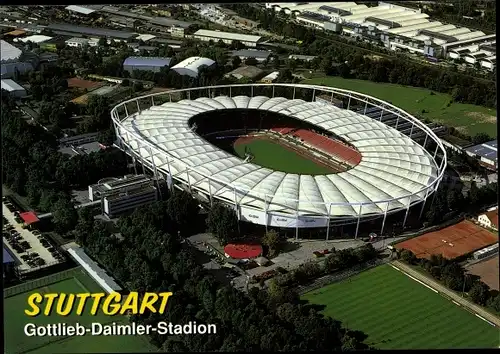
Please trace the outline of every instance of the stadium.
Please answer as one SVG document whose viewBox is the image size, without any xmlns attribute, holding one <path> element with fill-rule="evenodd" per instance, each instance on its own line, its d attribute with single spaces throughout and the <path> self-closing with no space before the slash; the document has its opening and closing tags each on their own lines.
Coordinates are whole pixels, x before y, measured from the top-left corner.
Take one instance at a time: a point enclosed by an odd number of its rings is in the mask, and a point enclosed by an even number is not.
<svg viewBox="0 0 500 354">
<path fill-rule="evenodd" d="M 204 203 L 221 202 L 235 209 L 240 221 L 294 233 L 298 239 L 302 230 L 321 229 L 329 239 L 333 228 L 348 225 L 354 237 L 360 235 L 360 224 L 381 222 L 380 234 L 384 234 L 384 229 L 388 216 L 397 214 L 404 226 L 411 210 L 418 204 L 421 216 L 425 203 L 438 187 L 446 167 L 446 151 L 440 140 L 431 129 L 414 117 L 389 103 L 352 91 L 320 86 L 299 84 L 241 84 L 184 89 L 162 92 L 125 101 L 113 108 L 111 115 L 117 138 L 117 145 L 158 177 L 165 178 L 170 187 L 184 189 Z"/>
</svg>

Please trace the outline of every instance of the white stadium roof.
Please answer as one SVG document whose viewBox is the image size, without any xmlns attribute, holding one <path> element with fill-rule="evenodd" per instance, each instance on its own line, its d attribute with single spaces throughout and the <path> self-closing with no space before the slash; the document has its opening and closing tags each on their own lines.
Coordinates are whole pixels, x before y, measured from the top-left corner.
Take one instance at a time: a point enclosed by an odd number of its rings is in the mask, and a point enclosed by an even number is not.
<svg viewBox="0 0 500 354">
<path fill-rule="evenodd" d="M 1 82 L 1 89 L 3 89 L 9 92 L 20 91 L 25 91 L 25 89 L 17 83 L 14 81 L 10 79 L 2 79 Z"/>
<path fill-rule="evenodd" d="M 411 203 L 424 200 L 425 194 L 422 190 L 437 179 L 438 169 L 432 157 L 422 147 L 400 132 L 364 115 L 332 106 L 298 99 L 291 100 L 281 97 L 218 96 L 214 98 L 205 97 L 160 105 L 130 116 L 121 122 L 120 135 L 134 151 L 147 160 L 152 159 L 157 168 L 166 172 L 170 171 L 175 178 L 190 182 L 192 187 L 214 196 L 218 199 L 233 201 L 237 193 L 240 206 L 262 210 L 268 201 L 268 211 L 283 214 L 309 216 L 352 217 L 384 214 L 387 205 L 389 211 L 406 208 Z M 362 159 L 358 165 L 348 171 L 335 174 L 313 176 L 292 174 L 276 171 L 247 162 L 211 144 L 192 131 L 188 123 L 190 118 L 203 112 L 236 108 L 248 108 L 278 112 L 317 125 L 345 139 L 360 151 Z M 153 157 L 144 142 L 151 144 Z M 355 203 L 368 203 L 361 208 Z M 337 203 L 330 208 L 324 204 Z M 380 202 L 392 200 L 389 204 Z M 212 178 L 210 183 L 206 177 Z"/>
<path fill-rule="evenodd" d="M 181 75 L 188 75 L 192 77 L 198 77 L 199 69 L 203 66 L 210 66 L 216 63 L 212 59 L 201 57 L 190 57 L 173 66 L 171 69 L 177 72 Z"/>
<path fill-rule="evenodd" d="M 258 42 L 262 38 L 261 36 L 249 35 L 235 33 L 216 31 L 200 29 L 193 34 L 194 37 L 198 36 L 203 37 L 208 37 L 216 39 L 235 40 L 246 42 Z"/>
<path fill-rule="evenodd" d="M 15 47 L 9 43 L 3 40 L 0 40 L 0 46 L 1 60 L 2 62 L 7 61 L 18 60 L 22 54 L 22 50 L 19 49 Z"/>
</svg>

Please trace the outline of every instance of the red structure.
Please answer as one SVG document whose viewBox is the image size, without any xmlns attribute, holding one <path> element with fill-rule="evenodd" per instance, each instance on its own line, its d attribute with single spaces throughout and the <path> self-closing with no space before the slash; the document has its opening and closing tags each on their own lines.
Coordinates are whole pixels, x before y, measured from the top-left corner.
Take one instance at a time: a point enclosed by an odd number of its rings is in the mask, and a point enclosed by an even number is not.
<svg viewBox="0 0 500 354">
<path fill-rule="evenodd" d="M 305 143 L 310 145 L 324 152 L 334 156 L 347 163 L 354 166 L 361 162 L 361 154 L 353 148 L 337 140 L 334 140 L 322 135 L 309 130 L 289 128 L 273 128 L 272 130 L 283 135 L 290 135 L 299 139 Z"/>
<path fill-rule="evenodd" d="M 23 220 L 26 225 L 30 225 L 35 223 L 39 221 L 38 217 L 37 216 L 34 212 L 24 212 L 19 214 L 19 217 Z"/>
<path fill-rule="evenodd" d="M 234 259 L 249 259 L 256 258 L 262 255 L 263 250 L 261 245 L 255 244 L 229 244 L 224 247 L 224 251 L 226 255 Z"/>
</svg>

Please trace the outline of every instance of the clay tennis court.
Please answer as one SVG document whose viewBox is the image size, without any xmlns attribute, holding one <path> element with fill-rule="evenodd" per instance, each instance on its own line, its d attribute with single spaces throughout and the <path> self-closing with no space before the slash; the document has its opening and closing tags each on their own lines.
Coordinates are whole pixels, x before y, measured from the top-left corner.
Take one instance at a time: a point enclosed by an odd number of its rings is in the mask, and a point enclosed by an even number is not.
<svg viewBox="0 0 500 354">
<path fill-rule="evenodd" d="M 68 84 L 68 88 L 72 88 L 85 89 L 89 91 L 96 89 L 104 85 L 104 83 L 103 82 L 99 82 L 87 80 L 80 79 L 75 77 L 76 78 L 71 78 L 67 80 Z"/>
<path fill-rule="evenodd" d="M 447 259 L 453 259 L 466 254 L 470 253 L 498 242 L 498 236 L 476 225 L 472 221 L 464 220 L 459 223 L 434 232 L 427 233 L 421 236 L 404 241 L 395 245 L 396 249 L 406 249 L 411 251 L 419 258 L 430 258 L 431 255 L 436 255 L 440 254 Z"/>
<path fill-rule="evenodd" d="M 474 264 L 467 268 L 467 273 L 479 276 L 483 282 L 487 284 L 491 289 L 496 290 L 500 290 L 500 278 L 499 259 L 498 255 L 494 257 Z"/>
</svg>

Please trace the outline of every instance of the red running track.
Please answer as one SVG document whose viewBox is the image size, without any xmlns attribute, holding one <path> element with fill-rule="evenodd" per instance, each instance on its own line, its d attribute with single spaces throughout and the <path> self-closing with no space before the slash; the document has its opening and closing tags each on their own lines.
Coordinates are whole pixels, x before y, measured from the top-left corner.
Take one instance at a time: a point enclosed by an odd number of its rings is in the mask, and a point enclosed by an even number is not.
<svg viewBox="0 0 500 354">
<path fill-rule="evenodd" d="M 272 130 L 281 134 L 285 135 L 289 134 L 322 151 L 337 157 L 341 160 L 346 162 L 351 165 L 355 166 L 361 162 L 361 154 L 356 150 L 340 142 L 305 129 L 281 128 L 273 128 Z"/>
</svg>

